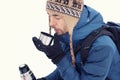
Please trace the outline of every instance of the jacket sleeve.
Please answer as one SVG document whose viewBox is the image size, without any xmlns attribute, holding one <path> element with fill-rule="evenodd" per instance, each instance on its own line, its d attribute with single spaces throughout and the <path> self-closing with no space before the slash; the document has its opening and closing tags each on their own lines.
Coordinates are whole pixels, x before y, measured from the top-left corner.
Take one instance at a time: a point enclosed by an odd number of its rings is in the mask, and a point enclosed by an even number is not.
<svg viewBox="0 0 120 80">
<path fill-rule="evenodd" d="M 57 68 L 56 70 L 55 70 L 50 74 L 48 76 L 44 77 L 45 79 L 46 80 L 63 80 L 62 77 L 61 77 L 59 72 Z"/>
<path fill-rule="evenodd" d="M 110 66 L 112 62 L 113 56 L 114 51 L 113 48 L 112 48 L 108 46 L 102 46 L 100 47 L 101 46 L 97 47 L 91 50 L 89 57 L 88 56 L 87 61 L 85 65 L 83 66 L 81 66 L 81 70 L 80 73 L 76 70 L 69 60 L 67 56 L 63 56 L 65 57 L 57 64 L 55 65 L 57 65 L 57 69 L 49 75 L 44 78 L 47 80 L 105 80 L 105 79 L 107 75 L 109 70 L 110 70 Z"/>
<path fill-rule="evenodd" d="M 112 45 L 100 45 L 95 47 L 93 48 L 95 49 L 92 49 L 85 65 L 83 66 L 81 66 L 81 70 L 80 73 L 73 67 L 71 63 L 67 58 L 66 55 L 57 65 L 57 67 L 60 73 L 60 74 L 64 80 L 105 80 L 106 77 L 110 69 L 110 66 L 112 62 L 113 56 L 114 51 L 115 51 Z"/>
<path fill-rule="evenodd" d="M 67 56 L 63 56 L 65 57 L 57 64 L 56 64 L 61 76 L 62 76 L 63 80 L 82 80 L 80 79 L 80 75 L 76 70 L 74 66 L 73 66 L 71 62 L 68 58 Z"/>
<path fill-rule="evenodd" d="M 110 69 L 111 64 L 113 59 L 113 55 L 114 51 L 112 47 L 105 45 L 104 46 L 100 46 L 95 48 L 92 50 L 91 51 L 89 56 L 88 56 L 86 64 L 83 66 L 82 65 L 81 72 L 81 79 L 84 80 L 105 80 L 105 79 L 107 76 Z"/>
</svg>

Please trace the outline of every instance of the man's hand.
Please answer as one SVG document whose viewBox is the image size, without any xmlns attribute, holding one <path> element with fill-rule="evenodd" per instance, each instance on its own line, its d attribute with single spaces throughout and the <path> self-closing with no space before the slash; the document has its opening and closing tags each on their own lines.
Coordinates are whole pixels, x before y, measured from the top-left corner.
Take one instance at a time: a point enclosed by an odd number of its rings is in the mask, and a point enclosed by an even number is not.
<svg viewBox="0 0 120 80">
<path fill-rule="evenodd" d="M 59 42 L 60 36 L 56 34 L 54 36 L 54 44 L 51 46 L 47 46 L 42 43 L 42 41 L 35 37 L 32 38 L 33 42 L 37 49 L 43 52 L 45 52 L 45 54 L 46 54 L 48 58 L 52 59 L 52 61 L 55 65 L 56 64 L 63 58 L 64 54 L 65 56 L 64 52 L 61 47 L 60 40 Z"/>
</svg>

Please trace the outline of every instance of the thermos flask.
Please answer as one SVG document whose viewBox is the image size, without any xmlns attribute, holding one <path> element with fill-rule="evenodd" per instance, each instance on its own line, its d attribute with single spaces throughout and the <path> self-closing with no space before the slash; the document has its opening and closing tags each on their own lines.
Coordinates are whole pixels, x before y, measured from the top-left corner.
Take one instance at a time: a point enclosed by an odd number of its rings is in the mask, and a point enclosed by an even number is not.
<svg viewBox="0 0 120 80">
<path fill-rule="evenodd" d="M 23 64 L 19 66 L 20 75 L 22 79 L 23 80 L 36 80 L 36 78 L 33 73 L 30 69 L 27 64 Z"/>
</svg>

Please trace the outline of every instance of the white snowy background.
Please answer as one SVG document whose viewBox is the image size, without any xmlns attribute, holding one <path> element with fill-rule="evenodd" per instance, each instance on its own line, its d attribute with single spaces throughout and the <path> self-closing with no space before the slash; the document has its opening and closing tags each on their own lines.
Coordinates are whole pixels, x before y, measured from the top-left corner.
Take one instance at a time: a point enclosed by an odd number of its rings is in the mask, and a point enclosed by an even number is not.
<svg viewBox="0 0 120 80">
<path fill-rule="evenodd" d="M 37 78 L 40 77 L 44 76 L 48 74 L 54 70 L 56 66 L 52 64 L 52 62 L 41 52 L 37 50 L 33 44 L 32 39 L 33 36 L 39 36 L 41 30 L 42 31 L 48 32 L 48 18 L 47 14 L 45 10 L 45 6 L 46 0 L 0 0 L 0 80 L 21 80 L 18 68 L 19 66 L 20 65 L 25 63 L 28 64 L 28 65 L 33 72 Z M 120 5 L 119 0 L 85 0 L 85 4 L 86 4 L 92 7 L 98 11 L 103 15 L 104 19 L 105 22 L 109 21 L 120 22 L 120 11 L 119 9 Z"/>
</svg>

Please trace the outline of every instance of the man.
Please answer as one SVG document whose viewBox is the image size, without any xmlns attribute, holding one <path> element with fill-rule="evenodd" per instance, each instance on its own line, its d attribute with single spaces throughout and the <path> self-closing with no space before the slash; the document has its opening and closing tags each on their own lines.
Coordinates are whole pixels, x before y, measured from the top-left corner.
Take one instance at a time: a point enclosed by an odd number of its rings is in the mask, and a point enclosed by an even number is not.
<svg viewBox="0 0 120 80">
<path fill-rule="evenodd" d="M 64 4 L 63 0 L 60 2 L 55 1 L 57 0 L 48 0 L 46 10 L 49 16 L 49 24 L 51 29 L 52 27 L 55 31 L 56 32 L 53 38 L 54 38 L 54 44 L 51 46 L 47 46 L 42 43 L 42 41 L 35 37 L 33 37 L 33 41 L 37 49 L 41 51 L 45 52 L 45 53 L 49 59 L 51 59 L 53 63 L 57 66 L 56 70 L 47 76 L 42 78 L 37 79 L 40 80 L 120 80 L 120 57 L 118 53 L 118 51 L 114 43 L 110 37 L 106 36 L 102 36 L 97 39 L 92 46 L 91 50 L 90 51 L 86 62 L 84 66 L 82 63 L 80 52 L 75 54 L 77 55 L 75 57 L 74 52 L 74 51 L 77 46 L 82 42 L 84 38 L 88 35 L 94 30 L 99 28 L 104 24 L 102 16 L 98 12 L 91 8 L 85 5 L 83 5 L 83 0 L 69 0 L 68 4 Z M 79 6 L 80 7 L 74 6 L 74 1 L 76 1 L 75 5 L 78 4 Z"/>
</svg>

